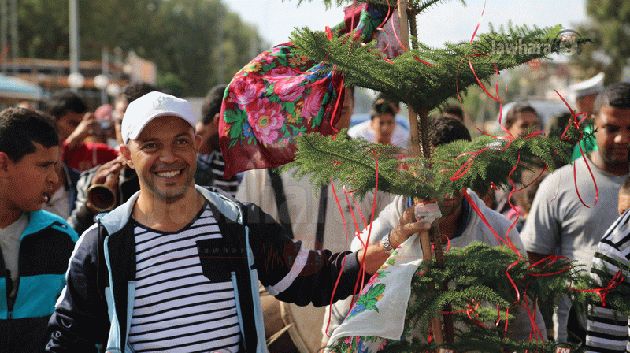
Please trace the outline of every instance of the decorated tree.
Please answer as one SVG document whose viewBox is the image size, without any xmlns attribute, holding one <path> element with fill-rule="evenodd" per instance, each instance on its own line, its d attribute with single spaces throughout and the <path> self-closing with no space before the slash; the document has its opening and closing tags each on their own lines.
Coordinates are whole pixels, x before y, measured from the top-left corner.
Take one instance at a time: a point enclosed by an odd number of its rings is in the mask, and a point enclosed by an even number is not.
<svg viewBox="0 0 630 353">
<path fill-rule="evenodd" d="M 507 187 L 511 194 L 516 192 L 520 173 L 536 164 L 548 169 L 569 158 L 564 151 L 582 136 L 579 114 L 575 112 L 561 138 L 548 138 L 538 130 L 522 136 L 512 136 L 506 129 L 501 136 L 484 135 L 471 141 L 458 141 L 432 149 L 429 145 L 429 112 L 450 97 L 459 96 L 469 86 L 477 84 L 493 99 L 501 104 L 498 83 L 491 90 L 486 87 L 487 81 L 504 70 L 557 51 L 568 45 L 561 37 L 559 26 L 547 28 L 511 27 L 504 31 L 477 35 L 476 30 L 469 42 L 453 44 L 448 43 L 442 48 L 430 48 L 417 41 L 416 16 L 427 8 L 442 1 L 404 1 L 372 0 L 354 2 L 341 25 L 321 32 L 301 29 L 295 31 L 290 44 L 282 45 L 260 55 L 236 75 L 226 93 L 220 127 L 222 148 L 226 159 L 226 175 L 246 169 L 276 167 L 294 160 L 289 166 L 301 175 L 309 175 L 314 184 L 324 184 L 337 179 L 358 195 L 377 189 L 419 200 L 438 200 L 466 189 L 486 190 L 490 187 Z M 404 329 L 396 339 L 373 336 L 346 335 L 332 342 L 329 348 L 334 351 L 366 351 L 414 352 L 435 350 L 447 346 L 457 351 L 552 351 L 554 347 L 547 343 L 532 319 L 534 303 L 538 298 L 548 298 L 570 292 L 583 299 L 588 296 L 597 300 L 602 291 L 579 291 L 568 287 L 587 289 L 587 279 L 572 269 L 572 263 L 564 258 L 548 258 L 531 265 L 505 235 L 492 230 L 501 247 L 493 248 L 480 243 L 445 252 L 435 222 L 432 231 L 420 235 L 422 261 L 420 270 L 411 274 L 411 295 L 404 319 Z M 368 87 L 405 103 L 409 108 L 412 146 L 409 151 L 347 138 L 333 128 L 345 86 Z M 370 311 L 377 312 L 386 285 L 383 281 L 402 258 L 399 252 L 413 255 L 413 249 L 398 248 L 362 291 L 347 318 Z M 517 341 L 506 336 L 514 311 L 520 307 L 531 319 L 530 339 Z M 496 43 L 523 43 L 537 43 L 539 50 L 525 51 L 509 55 L 493 52 Z M 623 294 L 611 292 L 611 302 L 623 310 Z"/>
</svg>

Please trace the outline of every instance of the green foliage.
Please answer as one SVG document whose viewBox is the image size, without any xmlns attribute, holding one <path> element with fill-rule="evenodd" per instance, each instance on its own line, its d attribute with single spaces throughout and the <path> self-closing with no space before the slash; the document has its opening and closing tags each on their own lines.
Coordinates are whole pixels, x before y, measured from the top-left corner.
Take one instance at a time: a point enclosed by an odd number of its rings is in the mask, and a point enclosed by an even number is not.
<svg viewBox="0 0 630 353">
<path fill-rule="evenodd" d="M 378 160 L 378 189 L 388 191 L 397 194 L 414 195 L 419 192 L 423 194 L 430 192 L 432 187 L 424 175 L 414 176 L 410 171 L 402 169 L 397 154 L 401 151 L 396 147 L 374 144 L 361 140 L 349 140 L 344 130 L 335 137 L 327 137 L 316 134 L 308 134 L 297 139 L 297 151 L 295 161 L 284 167 L 288 170 L 297 167 L 296 174 L 300 176 L 309 175 L 311 182 L 315 184 L 327 184 L 331 179 L 340 180 L 359 195 L 363 195 L 376 186 L 376 164 Z"/>
<path fill-rule="evenodd" d="M 551 168 L 555 165 L 568 161 L 566 145 L 572 145 L 573 141 L 564 141 L 539 135 L 528 138 L 522 137 L 515 138 L 511 143 L 504 139 L 497 139 L 487 136 L 478 137 L 471 142 L 461 140 L 435 148 L 430 161 L 423 158 L 407 158 L 401 159 L 400 150 L 394 147 L 369 143 L 363 140 L 350 140 L 343 132 L 334 137 L 325 137 L 318 134 L 311 134 L 300 137 L 297 141 L 298 149 L 295 160 L 286 168 L 296 168 L 298 176 L 309 175 L 312 182 L 316 184 L 327 184 L 331 179 L 340 180 L 358 194 L 362 195 L 376 187 L 376 165 L 378 161 L 378 189 L 395 194 L 419 197 L 425 199 L 438 199 L 446 195 L 452 195 L 465 188 L 485 190 L 491 182 L 499 186 L 509 186 L 509 174 L 520 155 L 520 164 L 512 175 L 513 180 L 517 180 L 521 172 L 535 164 L 543 162 Z M 450 180 L 460 171 L 460 179 Z"/>
<path fill-rule="evenodd" d="M 418 50 L 411 50 L 388 62 L 373 43 L 362 45 L 344 36 L 329 40 L 323 32 L 314 32 L 308 29 L 295 30 L 291 39 L 304 54 L 318 61 L 326 61 L 334 64 L 336 69 L 344 73 L 346 81 L 349 85 L 365 87 L 382 92 L 411 106 L 417 111 L 431 110 L 448 98 L 476 82 L 475 76 L 469 66 L 469 60 L 479 79 L 484 80 L 494 75 L 496 71 L 516 66 L 533 59 L 543 57 L 560 49 L 558 35 L 561 30 L 560 26 L 541 29 L 534 27 L 521 26 L 509 28 L 505 31 L 479 35 L 473 43 L 446 44 L 444 49 L 431 48 L 421 44 Z M 508 44 L 516 44 L 520 41 L 527 43 L 539 43 L 540 46 L 529 51 L 508 54 L 496 50 L 497 43 Z"/>
<path fill-rule="evenodd" d="M 407 310 L 403 340 L 389 342 L 383 352 L 420 352 L 438 348 L 422 339 L 428 337 L 430 319 L 443 315 L 445 308 L 449 308 L 447 314 L 455 324 L 454 342 L 448 346 L 458 352 L 480 351 L 485 352 L 526 351 L 553 352 L 555 347 L 552 342 L 545 343 L 539 340 L 516 341 L 506 337 L 506 315 L 508 319 L 508 331 L 516 315 L 527 315 L 525 307 L 541 299 L 552 302 L 565 292 L 573 297 L 574 302 L 584 303 L 589 300 L 596 304 L 600 301 L 596 295 L 575 290 L 581 288 L 593 288 L 598 286 L 567 258 L 550 259 L 532 266 L 528 263 L 525 254 L 520 257 L 506 246 L 493 247 L 485 243 L 475 242 L 463 248 L 454 248 L 446 253 L 444 263 L 440 264 L 434 260 L 419 270 L 412 280 L 412 295 Z M 621 290 L 613 290 L 609 295 L 609 305 L 618 310 L 623 310 L 622 306 L 613 303 L 621 302 L 628 293 Z M 449 291 L 438 290 L 447 282 Z M 335 345 L 332 351 L 339 351 L 340 345 Z M 568 288 L 571 283 L 574 289 Z"/>
<path fill-rule="evenodd" d="M 347 5 L 351 4 L 355 2 L 359 3 L 368 2 L 373 4 L 377 4 L 385 6 L 391 6 L 392 8 L 396 7 L 396 0 L 322 0 L 328 9 L 334 5 L 337 6 Z M 435 5 L 449 1 L 450 0 L 410 0 L 408 3 L 409 8 L 419 14 L 423 11 Z M 313 0 L 298 0 L 298 6 L 306 2 L 310 2 Z M 465 0 L 460 0 L 461 4 L 465 4 Z"/>
<path fill-rule="evenodd" d="M 164 73 L 159 73 L 157 79 L 157 86 L 163 91 L 170 94 L 177 96 L 181 96 L 185 89 L 185 84 L 176 74 L 169 72 Z"/>
<path fill-rule="evenodd" d="M 572 61 L 577 64 L 584 72 L 583 78 L 589 78 L 601 71 L 605 72 L 605 83 L 609 84 L 621 81 L 623 77 L 623 70 L 627 63 L 627 59 L 630 55 L 630 33 L 627 26 L 630 21 L 630 2 L 616 0 L 587 0 L 586 5 L 586 12 L 590 21 L 578 27 L 578 31 L 582 37 L 589 39 L 593 42 L 581 47 L 579 52 L 571 57 Z"/>
</svg>

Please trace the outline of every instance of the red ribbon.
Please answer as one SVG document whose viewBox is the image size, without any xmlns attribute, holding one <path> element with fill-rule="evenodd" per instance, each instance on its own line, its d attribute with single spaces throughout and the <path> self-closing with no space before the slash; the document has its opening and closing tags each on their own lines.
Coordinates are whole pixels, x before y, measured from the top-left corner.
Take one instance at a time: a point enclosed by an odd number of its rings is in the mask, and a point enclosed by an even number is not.
<svg viewBox="0 0 630 353">
<path fill-rule="evenodd" d="M 433 64 L 427 61 L 420 58 L 416 55 L 415 56 L 414 54 L 413 59 L 427 66 L 432 67 L 433 65 Z"/>
<path fill-rule="evenodd" d="M 529 265 L 528 269 L 531 269 L 539 267 L 546 267 L 555 263 L 559 260 L 564 259 L 569 259 L 565 256 L 553 255 L 549 255 L 532 264 Z M 572 268 L 569 264 L 568 266 L 562 268 L 554 272 L 536 273 L 528 273 L 528 276 L 533 277 L 549 277 L 554 276 L 568 271 Z"/>
<path fill-rule="evenodd" d="M 599 199 L 599 192 L 597 184 L 593 173 L 580 143 L 578 141 L 578 145 L 580 152 L 580 154 L 584 161 L 593 183 L 595 190 L 595 200 L 593 206 L 597 204 Z M 556 90 L 554 90 L 559 97 L 565 105 L 569 110 L 572 117 L 572 124 L 578 129 L 580 128 L 580 124 L 586 119 L 586 116 L 578 121 L 578 116 L 584 114 L 583 112 L 576 114 L 574 110 L 570 106 L 562 95 Z M 574 162 L 573 165 L 573 179 L 576 193 L 580 201 L 585 207 L 590 208 L 591 206 L 587 205 L 583 199 L 580 193 L 579 189 L 577 185 L 576 174 L 576 167 Z M 562 137 L 565 138 L 569 128 L 570 128 L 571 124 L 567 124 L 567 126 L 563 132 Z M 584 132 L 580 131 L 579 140 L 582 140 Z"/>
<path fill-rule="evenodd" d="M 473 41 L 476 36 L 478 30 L 480 26 L 481 19 L 482 19 L 485 13 L 486 3 L 486 1 L 484 0 L 484 3 L 481 15 L 479 20 L 476 25 L 474 32 L 473 32 L 470 40 L 470 44 L 472 44 Z"/>
<path fill-rule="evenodd" d="M 614 289 L 625 281 L 625 277 L 623 275 L 621 270 L 615 274 L 605 287 L 590 289 L 576 289 L 570 288 L 574 291 L 581 292 L 589 292 L 597 294 L 602 302 L 602 306 L 606 308 L 606 298 L 610 291 Z"/>
</svg>

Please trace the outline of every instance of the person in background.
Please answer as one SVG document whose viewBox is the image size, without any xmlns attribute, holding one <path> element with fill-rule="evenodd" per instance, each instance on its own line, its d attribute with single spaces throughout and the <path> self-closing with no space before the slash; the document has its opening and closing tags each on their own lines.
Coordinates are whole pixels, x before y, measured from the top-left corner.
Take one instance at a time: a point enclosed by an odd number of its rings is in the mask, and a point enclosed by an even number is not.
<svg viewBox="0 0 630 353">
<path fill-rule="evenodd" d="M 591 174 L 582 158 L 553 172 L 542 181 L 534 199 L 532 207 L 521 233 L 521 237 L 528 253 L 530 263 L 534 263 L 549 255 L 564 255 L 589 269 L 601 236 L 617 217 L 618 193 L 629 173 L 628 152 L 630 145 L 630 83 L 619 83 L 608 87 L 598 96 L 595 106 L 595 136 L 599 150 L 591 152 L 587 160 L 596 182 L 598 193 L 598 201 L 596 201 L 596 187 L 591 179 Z M 574 319 L 568 318 L 572 304 L 567 296 L 558 303 L 557 313 L 554 314 L 554 339 L 561 344 L 569 340 L 569 330 L 577 336 L 577 341 L 584 341 L 586 320 L 578 312 Z M 576 189 L 580 191 L 581 198 L 575 193 Z M 568 328 L 567 324 L 576 325 Z M 588 206 L 583 204 L 582 199 Z"/>
<path fill-rule="evenodd" d="M 335 200 L 345 200 L 342 185 L 336 185 L 334 191 L 332 184 L 315 189 L 307 177 L 296 179 L 290 171 L 279 173 L 269 170 L 257 169 L 246 171 L 243 175 L 243 180 L 238 189 L 236 199 L 242 202 L 250 202 L 259 206 L 266 213 L 285 226 L 293 239 L 300 241 L 305 249 L 319 250 L 325 247 L 332 251 L 342 251 L 348 249 L 348 239 L 345 234 L 353 234 L 353 229 L 344 228 L 344 220 L 352 220 L 352 209 L 342 201 L 342 214 Z M 272 340 L 268 342 L 270 351 L 275 352 L 287 352 L 296 350 L 295 343 L 291 339 L 289 330 L 295 329 L 287 326 L 280 316 L 280 303 L 265 291 L 261 291 L 261 297 L 265 318 L 266 335 Z M 318 330 L 324 315 L 324 309 L 311 307 L 302 309 L 294 308 L 290 312 L 300 312 L 300 317 L 293 318 L 298 326 L 313 324 L 312 330 Z M 342 110 L 335 125 L 336 129 L 347 128 L 354 108 L 354 89 L 346 87 L 345 91 Z M 368 194 L 353 211 L 369 217 L 372 208 L 373 196 Z M 392 200 L 391 195 L 380 192 L 377 195 L 376 214 Z M 320 337 L 315 340 L 315 346 L 319 347 Z"/>
<path fill-rule="evenodd" d="M 109 104 L 103 104 L 96 109 L 93 114 L 96 122 L 93 132 L 85 141 L 104 143 L 115 149 L 118 145 L 115 136 L 115 131 L 113 121 L 113 107 Z"/>
<path fill-rule="evenodd" d="M 505 119 L 505 127 L 509 133 L 514 137 L 522 137 L 541 128 L 540 120 L 537 112 L 531 105 L 524 103 L 518 103 L 511 108 L 507 113 Z M 508 200 L 509 194 L 509 190 L 504 188 L 500 189 L 494 190 L 494 205 L 493 209 L 502 214 L 507 215 L 514 212 L 511 208 Z M 513 197 L 512 202 L 513 206 L 517 204 Z M 517 181 L 519 185 L 523 185 L 523 181 Z"/>
<path fill-rule="evenodd" d="M 576 109 L 578 113 L 583 113 L 584 115 L 578 116 L 578 119 L 586 118 L 584 121 L 585 126 L 584 133 L 586 136 L 573 148 L 572 161 L 581 157 L 580 145 L 585 155 L 597 150 L 597 143 L 593 135 L 593 121 L 594 107 L 596 98 L 603 88 L 604 74 L 601 72 L 587 80 L 579 82 L 569 87 L 570 88 L 575 97 Z"/>
<path fill-rule="evenodd" d="M 445 247 L 448 239 L 451 247 L 464 247 L 475 241 L 480 241 L 495 246 L 500 245 L 499 241 L 470 204 L 471 200 L 492 227 L 498 234 L 507 235 L 519 251 L 524 253 L 524 249 L 516 230 L 512 229 L 507 233 L 511 223 L 503 216 L 487 207 L 474 191 L 468 189 L 456 194 L 445 197 L 438 203 L 442 216 L 434 222 L 439 222 L 439 230 Z M 397 247 L 390 246 L 391 238 L 395 238 L 407 227 L 417 222 L 414 215 L 414 208 L 407 205 L 407 197 L 401 196 L 396 196 L 393 201 L 382 210 L 369 227 L 365 228 L 360 234 L 354 237 L 350 249 L 356 251 L 362 248 L 362 243 L 369 239 L 370 244 L 383 244 L 385 248 L 391 251 Z M 430 120 L 430 143 L 433 148 L 459 140 L 471 141 L 470 132 L 459 119 L 451 117 L 444 117 Z M 527 339 L 531 331 L 529 318 L 525 310 L 519 308 L 517 317 L 510 322 L 509 337 L 515 339 Z M 351 297 L 333 304 L 329 335 L 344 321 L 350 308 Z M 535 322 L 544 331 L 544 321 L 536 309 Z M 321 327 L 324 331 L 329 324 L 326 319 Z M 464 197 L 464 193 L 468 194 L 469 198 Z"/>
<path fill-rule="evenodd" d="M 569 123 L 573 118 L 570 112 L 565 112 L 551 116 L 545 129 L 545 134 L 549 137 L 561 138 L 566 128 Z M 564 149 L 564 153 L 568 156 L 571 156 L 572 152 L 574 146 L 569 145 Z M 556 169 L 561 167 L 567 163 L 557 160 L 555 167 Z"/>
<path fill-rule="evenodd" d="M 402 148 L 407 148 L 409 143 L 409 132 L 395 123 L 395 117 L 400 110 L 399 102 L 390 99 L 381 94 L 373 102 L 369 121 L 363 122 L 351 127 L 348 131 L 348 135 L 353 138 L 362 138 L 370 142 L 389 144 Z"/>
<path fill-rule="evenodd" d="M 46 324 L 54 309 L 54 304 L 65 283 L 64 276 L 74 244 L 79 237 L 62 218 L 40 209 L 52 196 L 58 177 L 56 166 L 59 162 L 59 145 L 54 123 L 50 117 L 39 112 L 22 108 L 9 108 L 0 112 L 0 352 L 25 353 L 42 352 L 46 341 Z"/>
<path fill-rule="evenodd" d="M 396 127 L 395 112 L 391 104 L 385 103 L 380 104 L 375 104 L 370 116 L 371 120 L 370 126 L 372 131 L 374 131 L 374 142 L 387 145 L 392 144 L 393 133 Z"/>
<path fill-rule="evenodd" d="M 124 203 L 130 197 L 139 190 L 139 183 L 135 170 L 125 167 L 124 160 L 120 157 L 102 165 L 83 172 L 76 186 L 77 194 L 74 209 L 68 221 L 77 232 L 81 233 L 94 223 L 94 216 L 106 210 L 93 204 L 89 198 L 91 187 L 98 185 L 107 185 L 115 195 L 111 208 Z M 122 93 L 115 101 L 113 114 L 114 126 L 118 143 L 123 144 L 121 132 L 122 119 L 129 103 L 155 89 L 152 85 L 144 83 L 136 83 L 125 87 Z"/>
<path fill-rule="evenodd" d="M 83 171 L 94 167 L 115 159 L 118 155 L 117 151 L 102 143 L 86 142 L 84 140 L 93 133 L 98 126 L 93 114 L 89 113 L 86 105 L 81 97 L 73 91 L 61 91 L 54 94 L 46 103 L 46 111 L 55 118 L 60 142 L 62 146 L 62 159 L 68 167 L 79 171 Z"/>
<path fill-rule="evenodd" d="M 459 120 L 464 123 L 465 123 L 465 114 L 461 106 L 457 105 L 448 105 L 443 109 L 442 114 L 443 116 L 447 116 L 455 118 Z"/>
<path fill-rule="evenodd" d="M 237 176 L 227 179 L 224 176 L 224 160 L 219 145 L 219 135 L 218 130 L 221 105 L 226 85 L 222 84 L 213 87 L 208 93 L 204 100 L 201 119 L 195 126 L 196 134 L 202 137 L 202 144 L 199 150 L 195 180 L 198 185 L 205 186 L 211 186 L 222 190 L 232 196 L 235 196 L 239 183 Z"/>
<path fill-rule="evenodd" d="M 517 104 L 510 109 L 506 115 L 505 122 L 505 128 L 509 131 L 512 136 L 516 137 L 523 136 L 530 132 L 538 130 L 542 128 L 539 116 L 535 109 L 529 104 L 524 103 L 522 104 Z"/>
<path fill-rule="evenodd" d="M 619 191 L 618 200 L 618 209 L 620 216 L 606 232 L 598 244 L 592 263 L 591 276 L 600 287 L 605 287 L 619 271 L 625 280 L 616 288 L 630 290 L 630 211 L 630 178 L 627 178 Z M 600 305 L 593 305 L 588 312 L 587 323 L 587 332 L 585 344 L 585 352 L 620 353 L 630 352 L 630 317 Z"/>
</svg>

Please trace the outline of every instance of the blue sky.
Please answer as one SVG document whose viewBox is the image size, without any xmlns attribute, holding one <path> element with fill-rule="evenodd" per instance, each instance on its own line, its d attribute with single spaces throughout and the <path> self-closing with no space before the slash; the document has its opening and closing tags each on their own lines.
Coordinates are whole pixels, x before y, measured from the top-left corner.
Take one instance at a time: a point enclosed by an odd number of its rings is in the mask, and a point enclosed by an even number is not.
<svg viewBox="0 0 630 353">
<path fill-rule="evenodd" d="M 480 33 L 487 32 L 489 22 L 496 26 L 509 23 L 543 26 L 560 24 L 565 28 L 570 28 L 586 20 L 584 0 L 486 0 L 485 13 L 482 19 L 481 14 L 484 7 L 484 0 L 467 0 L 465 7 L 458 0 L 453 0 L 434 6 L 418 18 L 420 41 L 432 46 L 439 46 L 446 41 L 456 42 L 469 40 L 477 23 L 481 21 Z M 326 11 L 322 0 L 305 1 L 299 8 L 296 0 L 228 0 L 224 1 L 232 11 L 239 14 L 246 22 L 253 24 L 270 44 L 278 44 L 287 40 L 292 30 L 297 27 L 306 27 L 322 30 L 326 25 L 333 26 L 343 19 L 342 9 L 334 7 Z"/>
</svg>

